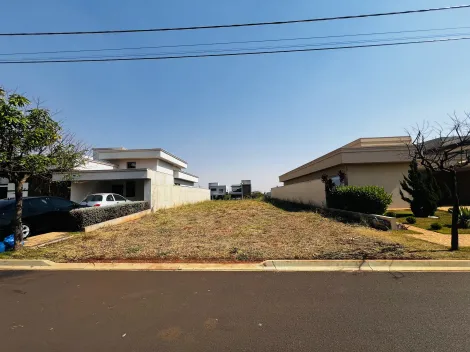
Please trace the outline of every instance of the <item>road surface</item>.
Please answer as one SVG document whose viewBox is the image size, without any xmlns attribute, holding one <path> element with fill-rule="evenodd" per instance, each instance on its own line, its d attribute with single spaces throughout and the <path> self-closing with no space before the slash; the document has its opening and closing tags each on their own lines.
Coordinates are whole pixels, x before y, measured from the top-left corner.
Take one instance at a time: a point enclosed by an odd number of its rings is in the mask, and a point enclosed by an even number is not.
<svg viewBox="0 0 470 352">
<path fill-rule="evenodd" d="M 2 351 L 69 351 L 114 351 L 310 351 L 470 351 L 470 273 L 360 273 L 188 272 L 48 272 L 0 271 L 0 302 L 1 306 L 0 331 Z"/>
</svg>

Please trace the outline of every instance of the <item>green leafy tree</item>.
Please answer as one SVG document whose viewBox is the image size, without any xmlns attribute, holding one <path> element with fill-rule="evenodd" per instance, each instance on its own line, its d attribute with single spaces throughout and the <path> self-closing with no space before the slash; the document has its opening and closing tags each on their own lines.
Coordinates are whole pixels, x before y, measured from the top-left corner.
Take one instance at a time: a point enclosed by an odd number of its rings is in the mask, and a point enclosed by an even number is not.
<svg viewBox="0 0 470 352">
<path fill-rule="evenodd" d="M 0 87 L 0 176 L 7 178 L 15 185 L 16 210 L 14 222 L 15 249 L 19 248 L 23 239 L 22 228 L 23 187 L 26 181 L 32 176 L 50 175 L 51 171 L 69 172 L 78 166 L 84 163 L 84 158 L 88 150 L 82 144 L 75 141 L 72 135 L 64 133 L 60 123 L 52 119 L 49 110 L 35 106 L 25 97 L 16 93 L 9 94 Z"/>
<path fill-rule="evenodd" d="M 419 217 L 427 217 L 434 214 L 438 207 L 439 202 L 441 198 L 441 191 L 431 171 L 427 169 L 423 171 L 418 170 L 418 164 L 415 157 L 410 163 L 410 167 L 408 171 L 408 176 L 404 176 L 404 180 L 400 182 L 401 187 L 400 192 L 401 198 L 409 204 L 414 216 Z M 406 196 L 403 191 L 404 191 L 410 196 Z"/>
</svg>

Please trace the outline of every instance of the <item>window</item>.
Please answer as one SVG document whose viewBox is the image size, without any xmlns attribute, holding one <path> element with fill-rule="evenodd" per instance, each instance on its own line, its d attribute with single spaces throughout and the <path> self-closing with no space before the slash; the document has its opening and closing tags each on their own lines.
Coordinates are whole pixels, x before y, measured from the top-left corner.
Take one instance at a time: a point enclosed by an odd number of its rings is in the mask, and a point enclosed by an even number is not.
<svg viewBox="0 0 470 352">
<path fill-rule="evenodd" d="M 1 186 L 0 189 L 0 199 L 6 199 L 8 195 L 8 190 L 7 186 Z"/>
<path fill-rule="evenodd" d="M 136 189 L 135 181 L 129 181 L 127 182 L 126 183 L 126 197 L 135 197 L 135 187 Z"/>
<path fill-rule="evenodd" d="M 114 199 L 112 195 L 108 195 L 106 198 L 106 201 L 109 201 L 114 202 Z"/>
<path fill-rule="evenodd" d="M 224 193 L 224 190 L 223 189 L 219 189 L 219 193 Z"/>
<path fill-rule="evenodd" d="M 83 201 L 86 202 L 98 202 L 103 200 L 103 199 L 102 195 L 91 195 L 87 196 Z"/>
<path fill-rule="evenodd" d="M 211 192 L 215 192 L 218 190 L 215 188 L 211 188 L 211 190 L 210 188 Z"/>
<path fill-rule="evenodd" d="M 120 195 L 116 194 L 113 194 L 115 200 L 118 201 L 126 201 L 126 199 Z"/>
<path fill-rule="evenodd" d="M 69 209 L 74 208 L 74 203 L 65 199 L 59 198 L 50 198 L 51 203 L 54 208 L 63 209 Z"/>
<path fill-rule="evenodd" d="M 136 167 L 136 162 L 127 162 L 127 168 L 130 169 L 135 169 Z"/>
<path fill-rule="evenodd" d="M 34 214 L 41 213 L 45 212 L 49 210 L 49 204 L 45 198 L 31 198 L 24 201 L 25 209 L 26 210 L 27 210 L 29 214 L 33 213 Z"/>
</svg>

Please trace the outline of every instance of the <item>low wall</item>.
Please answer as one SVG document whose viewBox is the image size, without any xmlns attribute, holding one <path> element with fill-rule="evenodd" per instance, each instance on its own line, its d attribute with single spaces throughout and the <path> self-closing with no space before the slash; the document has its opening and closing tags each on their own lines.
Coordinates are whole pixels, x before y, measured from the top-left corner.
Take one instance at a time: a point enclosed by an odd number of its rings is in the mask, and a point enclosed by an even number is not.
<svg viewBox="0 0 470 352">
<path fill-rule="evenodd" d="M 125 216 L 117 218 L 103 222 L 88 226 L 84 227 L 83 231 L 85 232 L 89 232 L 94 231 L 101 228 L 116 225 L 138 219 L 147 215 L 150 214 L 151 210 L 152 209 L 148 209 L 143 211 Z"/>
<path fill-rule="evenodd" d="M 326 202 L 325 193 L 325 189 L 324 185 L 321 180 L 313 180 L 280 187 L 272 188 L 271 191 L 271 197 L 277 199 L 294 202 L 306 204 L 310 204 L 318 206 L 323 206 Z"/>
<path fill-rule="evenodd" d="M 171 185 L 154 185 L 152 188 L 152 209 L 155 210 L 163 208 L 167 208 L 181 205 L 186 204 L 195 203 L 210 200 L 210 190 L 198 188 L 177 186 Z"/>
</svg>

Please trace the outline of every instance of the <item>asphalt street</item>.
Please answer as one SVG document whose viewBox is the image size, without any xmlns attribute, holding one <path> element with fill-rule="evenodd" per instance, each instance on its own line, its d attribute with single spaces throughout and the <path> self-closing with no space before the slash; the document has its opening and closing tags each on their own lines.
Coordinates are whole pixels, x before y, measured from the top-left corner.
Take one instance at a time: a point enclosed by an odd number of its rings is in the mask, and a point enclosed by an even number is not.
<svg viewBox="0 0 470 352">
<path fill-rule="evenodd" d="M 109 272 L 63 271 L 55 272 L 27 271 L 0 271 L 0 302 L 1 308 L 0 331 L 2 351 L 88 351 L 353 351 L 470 351 L 470 273 L 286 273 L 264 272 Z"/>
</svg>

